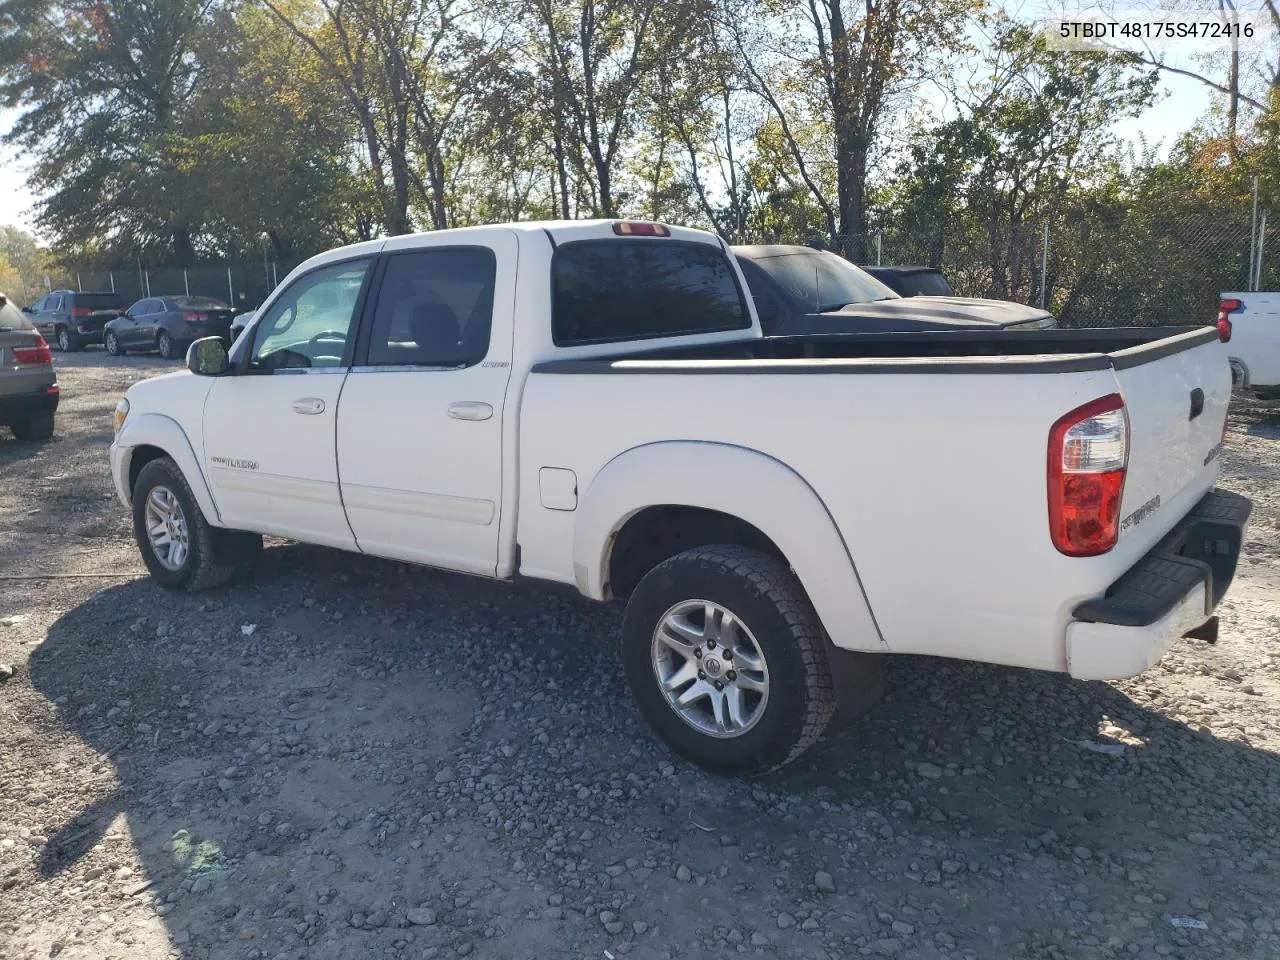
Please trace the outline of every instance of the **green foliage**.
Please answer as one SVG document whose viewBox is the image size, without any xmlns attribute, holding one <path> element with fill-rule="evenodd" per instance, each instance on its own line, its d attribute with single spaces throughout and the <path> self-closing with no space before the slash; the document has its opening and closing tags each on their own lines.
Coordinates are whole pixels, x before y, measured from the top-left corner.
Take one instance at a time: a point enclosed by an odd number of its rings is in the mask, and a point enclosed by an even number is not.
<svg viewBox="0 0 1280 960">
<path fill-rule="evenodd" d="M 1123 55 L 1049 53 L 1034 31 L 971 0 L 257 0 L 9 0 L 0 6 L 0 103 L 20 111 L 9 140 L 32 157 L 41 228 L 63 262 L 102 267 L 173 266 L 267 255 L 287 263 L 337 244 L 400 232 L 506 220 L 635 215 L 710 227 L 732 241 L 825 242 L 856 256 L 871 252 L 873 227 L 883 225 L 885 258 L 942 264 L 965 292 L 1048 302 L 1069 320 L 1119 311 L 1148 315 L 1192 300 L 1241 272 L 1240 238 L 1255 176 L 1263 205 L 1280 211 L 1280 100 L 1274 89 L 1225 137 L 1210 116 L 1164 160 L 1121 144 L 1115 122 L 1138 116 L 1156 96 L 1151 66 Z M 1052 224 L 1047 289 L 1040 291 L 1041 229 Z M 0 250 L 20 278 L 34 276 L 12 250 Z"/>
</svg>

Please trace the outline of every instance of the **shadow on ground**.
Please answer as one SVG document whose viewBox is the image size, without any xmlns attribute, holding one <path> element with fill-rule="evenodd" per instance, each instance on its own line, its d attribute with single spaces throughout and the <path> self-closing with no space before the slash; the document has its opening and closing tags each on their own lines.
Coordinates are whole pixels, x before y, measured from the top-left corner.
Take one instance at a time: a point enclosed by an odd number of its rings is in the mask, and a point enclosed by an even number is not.
<svg viewBox="0 0 1280 960">
<path fill-rule="evenodd" d="M 648 957 L 723 956 L 742 951 L 773 956 L 1275 956 L 1247 925 L 1275 897 L 1278 761 L 1272 753 L 1192 731 L 1142 703 L 1143 680 L 1128 691 L 1047 675 L 919 658 L 891 664 L 890 697 L 864 718 L 839 723 L 826 741 L 784 772 L 754 783 L 713 778 L 672 759 L 639 727 L 614 661 L 619 611 L 534 585 L 496 584 L 298 546 L 274 547 L 243 583 L 204 595 L 167 594 L 145 580 L 107 589 L 59 619 L 30 663 L 31 680 L 75 734 L 111 763 L 115 775 L 54 831 L 38 864 L 44 882 L 78 889 L 124 817 L 143 870 L 114 889 L 129 911 L 160 918 L 182 957 L 600 957 L 602 949 Z M 1120 759 L 1088 751 L 1077 741 L 1128 744 Z M 1208 931 L 1171 926 L 1171 916 L 1205 917 Z"/>
</svg>

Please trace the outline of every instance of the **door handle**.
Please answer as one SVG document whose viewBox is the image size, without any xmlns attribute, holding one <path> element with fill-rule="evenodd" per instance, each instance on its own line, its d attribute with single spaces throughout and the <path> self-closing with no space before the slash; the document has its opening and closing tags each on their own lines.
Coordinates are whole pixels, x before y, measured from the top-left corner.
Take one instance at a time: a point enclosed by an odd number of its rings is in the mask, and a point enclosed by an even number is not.
<svg viewBox="0 0 1280 960">
<path fill-rule="evenodd" d="M 1197 387 L 1192 390 L 1190 396 L 1190 410 L 1189 419 L 1195 420 L 1203 411 L 1205 399 L 1202 389 Z"/>
<path fill-rule="evenodd" d="M 473 401 L 462 401 L 450 404 L 448 408 L 448 415 L 452 418 L 462 420 L 480 421 L 490 419 L 493 413 L 493 407 L 488 403 Z"/>
<path fill-rule="evenodd" d="M 310 415 L 321 414 L 325 408 L 324 400 L 317 398 L 301 398 L 293 401 L 292 406 L 293 410 L 299 414 Z"/>
</svg>

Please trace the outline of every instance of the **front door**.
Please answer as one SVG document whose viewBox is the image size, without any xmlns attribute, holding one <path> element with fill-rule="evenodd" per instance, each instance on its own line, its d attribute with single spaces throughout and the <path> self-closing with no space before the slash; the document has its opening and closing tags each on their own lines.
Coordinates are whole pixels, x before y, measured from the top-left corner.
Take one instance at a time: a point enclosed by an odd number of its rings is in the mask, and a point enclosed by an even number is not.
<svg viewBox="0 0 1280 960">
<path fill-rule="evenodd" d="M 298 278 L 277 298 L 253 331 L 253 343 L 246 359 L 229 375 L 216 379 L 204 407 L 204 464 L 225 526 L 279 535 L 314 543 L 354 550 L 355 542 L 346 521 L 339 492 L 335 444 L 335 426 L 339 399 L 354 347 L 355 320 L 373 260 L 367 257 L 323 265 Z"/>
<path fill-rule="evenodd" d="M 503 406 L 510 370 L 517 245 L 514 233 L 456 232 L 439 241 L 420 237 L 389 240 L 384 248 L 386 266 L 373 310 L 368 341 L 345 384 L 341 401 L 337 443 L 343 498 L 351 527 L 363 552 L 490 576 L 496 573 L 502 485 Z"/>
<path fill-rule="evenodd" d="M 117 327 L 117 340 L 126 347 L 135 347 L 140 346 L 143 340 L 142 330 L 144 323 L 143 317 L 152 301 L 144 299 L 133 304 L 125 314 L 125 320 Z"/>
</svg>

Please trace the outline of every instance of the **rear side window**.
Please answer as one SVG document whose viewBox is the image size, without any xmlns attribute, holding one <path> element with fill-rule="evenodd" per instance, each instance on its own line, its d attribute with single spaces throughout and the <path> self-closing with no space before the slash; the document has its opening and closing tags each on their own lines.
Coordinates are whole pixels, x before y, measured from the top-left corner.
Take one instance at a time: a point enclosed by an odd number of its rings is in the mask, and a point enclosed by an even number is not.
<svg viewBox="0 0 1280 960">
<path fill-rule="evenodd" d="M 553 341 L 559 346 L 646 339 L 749 328 L 750 318 L 733 272 L 723 252 L 710 244 L 686 243 L 666 239 L 577 241 L 558 247 L 553 260 Z"/>
<path fill-rule="evenodd" d="M 479 363 L 488 352 L 496 276 L 496 260 L 492 251 L 483 247 L 451 247 L 400 253 L 389 255 L 372 322 L 367 363 L 372 366 L 403 365 L 462 367 Z"/>
</svg>

